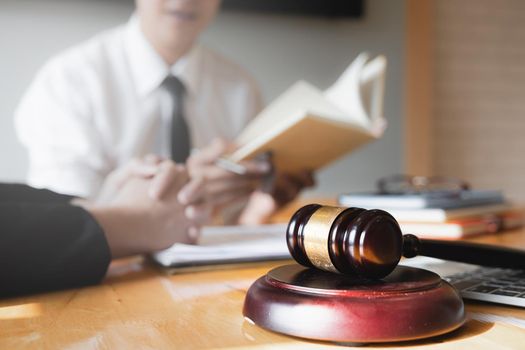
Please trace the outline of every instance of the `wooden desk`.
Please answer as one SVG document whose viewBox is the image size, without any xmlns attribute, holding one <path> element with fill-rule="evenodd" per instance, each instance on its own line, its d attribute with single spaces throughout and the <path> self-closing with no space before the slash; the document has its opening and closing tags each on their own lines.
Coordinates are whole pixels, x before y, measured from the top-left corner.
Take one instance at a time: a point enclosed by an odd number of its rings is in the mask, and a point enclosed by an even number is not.
<svg viewBox="0 0 525 350">
<path fill-rule="evenodd" d="M 242 317 L 243 301 L 247 290 L 253 281 L 279 263 L 267 263 L 257 266 L 242 265 L 234 269 L 169 275 L 138 258 L 113 263 L 106 279 L 101 285 L 80 289 L 9 299 L 0 301 L 0 349 L 38 348 L 43 349 L 156 349 L 268 348 L 289 349 L 341 348 L 340 345 L 310 342 L 269 332 L 248 323 Z M 379 347 L 426 349 L 431 345 L 433 349 L 478 349 L 523 348 L 525 343 L 525 330 L 502 323 L 486 323 L 470 320 L 462 328 L 448 335 L 426 340 L 396 344 L 388 344 L 365 347 L 372 350 Z M 511 316 L 525 320 L 525 309 L 467 302 L 467 310 L 475 312 Z M 525 229 L 494 236 L 479 237 L 474 240 L 510 246 L 525 246 Z"/>
</svg>

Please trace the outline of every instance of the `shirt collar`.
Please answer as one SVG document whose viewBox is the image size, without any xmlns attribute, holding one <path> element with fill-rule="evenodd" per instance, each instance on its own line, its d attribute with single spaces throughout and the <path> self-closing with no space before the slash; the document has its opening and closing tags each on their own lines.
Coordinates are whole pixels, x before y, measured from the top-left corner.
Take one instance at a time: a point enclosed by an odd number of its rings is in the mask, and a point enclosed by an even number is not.
<svg viewBox="0 0 525 350">
<path fill-rule="evenodd" d="M 148 41 L 141 30 L 139 20 L 137 16 L 133 15 L 128 22 L 126 29 L 125 44 L 131 71 L 136 89 L 140 97 L 145 97 L 159 87 L 167 76 L 171 74 L 180 79 L 185 86 L 187 92 L 191 94 L 196 91 L 196 77 L 192 74 L 197 48 L 192 48 L 190 52 L 180 59 L 172 66 L 168 66 Z"/>
</svg>

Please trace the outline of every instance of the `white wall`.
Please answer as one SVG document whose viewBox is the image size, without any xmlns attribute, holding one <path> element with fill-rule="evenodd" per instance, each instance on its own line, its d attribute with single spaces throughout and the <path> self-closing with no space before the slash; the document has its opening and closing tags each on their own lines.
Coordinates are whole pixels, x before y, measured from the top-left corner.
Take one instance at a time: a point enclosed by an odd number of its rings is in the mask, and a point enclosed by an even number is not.
<svg viewBox="0 0 525 350">
<path fill-rule="evenodd" d="M 385 53 L 389 61 L 386 91 L 385 113 L 389 123 L 389 127 L 383 139 L 356 152 L 320 172 L 318 189 L 313 193 L 334 194 L 344 190 L 371 189 L 375 179 L 383 175 L 402 171 L 402 159 L 401 142 L 402 120 L 405 4 L 403 0 L 366 0 L 365 17 L 358 20 L 337 20 L 230 13 L 221 14 L 203 38 L 207 44 L 235 59 L 254 74 L 260 83 L 267 102 L 272 99 L 298 79 L 306 79 L 322 88 L 327 87 L 360 51 L 366 50 L 374 54 Z M 0 180 L 22 181 L 27 167 L 27 159 L 23 148 L 19 145 L 13 132 L 12 114 L 17 102 L 35 72 L 44 60 L 56 52 L 103 29 L 125 21 L 130 15 L 133 5 L 132 1 L 0 0 Z"/>
</svg>

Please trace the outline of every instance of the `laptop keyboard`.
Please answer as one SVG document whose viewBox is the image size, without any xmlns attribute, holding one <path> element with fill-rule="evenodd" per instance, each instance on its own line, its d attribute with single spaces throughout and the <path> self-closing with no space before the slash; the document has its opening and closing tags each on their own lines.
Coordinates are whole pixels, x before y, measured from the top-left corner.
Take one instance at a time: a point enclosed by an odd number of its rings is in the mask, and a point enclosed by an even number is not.
<svg viewBox="0 0 525 350">
<path fill-rule="evenodd" d="M 516 306 L 525 307 L 525 271 L 521 270 L 516 270 L 493 268 L 479 268 L 472 271 L 460 273 L 444 277 L 444 279 L 458 289 L 463 298 L 467 299 L 484 301 Z"/>
</svg>

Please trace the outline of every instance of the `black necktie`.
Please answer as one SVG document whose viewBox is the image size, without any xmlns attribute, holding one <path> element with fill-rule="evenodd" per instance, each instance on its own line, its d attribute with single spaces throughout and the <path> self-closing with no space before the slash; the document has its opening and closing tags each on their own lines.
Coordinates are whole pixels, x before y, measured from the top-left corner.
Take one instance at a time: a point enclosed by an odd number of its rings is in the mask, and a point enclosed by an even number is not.
<svg viewBox="0 0 525 350">
<path fill-rule="evenodd" d="M 186 90 L 182 82 L 177 78 L 171 75 L 169 75 L 164 81 L 162 85 L 165 87 L 172 97 L 173 105 L 171 124 L 171 159 L 177 163 L 184 163 L 187 159 L 190 153 L 191 147 L 189 129 L 184 116 L 184 98 Z"/>
</svg>

